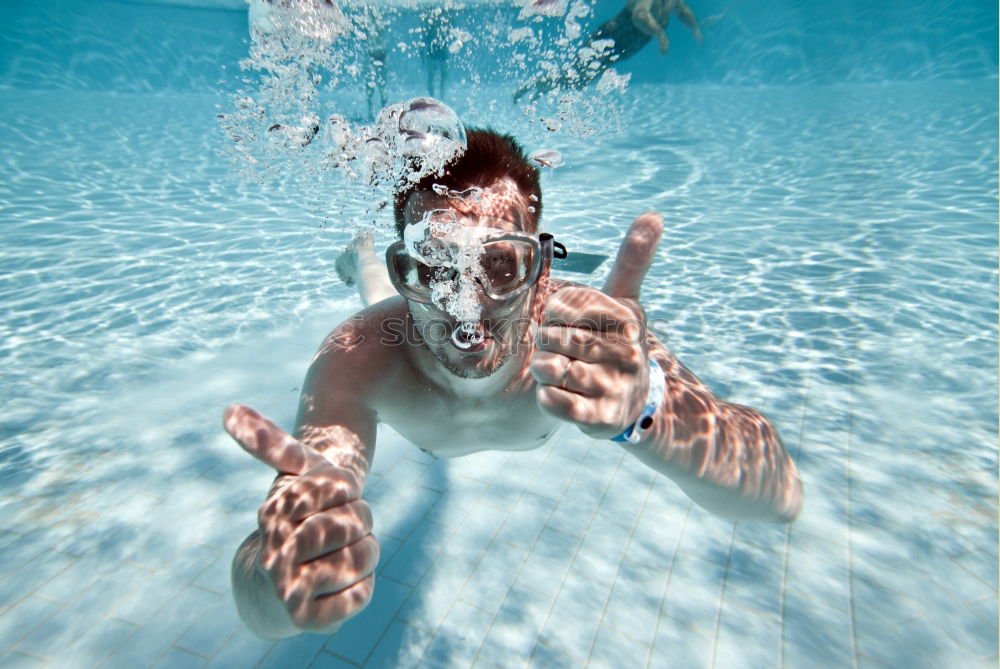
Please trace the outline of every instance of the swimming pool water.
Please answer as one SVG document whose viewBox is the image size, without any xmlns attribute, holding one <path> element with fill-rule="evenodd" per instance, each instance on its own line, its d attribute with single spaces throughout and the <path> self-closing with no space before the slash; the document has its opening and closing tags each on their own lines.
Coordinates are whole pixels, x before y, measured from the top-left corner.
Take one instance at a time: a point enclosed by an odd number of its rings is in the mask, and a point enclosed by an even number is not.
<svg viewBox="0 0 1000 669">
<path fill-rule="evenodd" d="M 712 516 L 614 447 L 570 431 L 540 450 L 435 461 L 384 428 L 366 492 L 383 549 L 374 601 L 339 634 L 264 643 L 241 628 L 232 604 L 227 570 L 235 547 L 250 530 L 271 475 L 221 432 L 220 411 L 231 401 L 245 402 L 290 428 L 302 375 L 321 336 L 360 304 L 331 269 L 350 233 L 300 200 L 294 188 L 240 184 L 229 171 L 213 118 L 221 93 L 0 88 L 0 352 L 3 362 L 0 486 L 0 666 L 326 666 L 997 667 L 997 79 L 983 78 L 734 86 L 720 83 L 634 84 L 621 113 L 625 132 L 584 139 L 526 133 L 536 148 L 559 148 L 567 165 L 544 175 L 545 227 L 573 249 L 611 253 L 632 217 L 648 208 L 664 212 L 666 229 L 657 264 L 643 288 L 643 301 L 677 355 L 722 397 L 757 407 L 776 422 L 806 481 L 805 510 L 792 526 L 735 523 Z M 329 201 L 346 201 L 339 216 L 361 207 L 333 182 Z M 518 115 L 500 108 L 498 120 L 515 128 Z M 505 93 L 483 86 L 483 100 Z"/>
</svg>

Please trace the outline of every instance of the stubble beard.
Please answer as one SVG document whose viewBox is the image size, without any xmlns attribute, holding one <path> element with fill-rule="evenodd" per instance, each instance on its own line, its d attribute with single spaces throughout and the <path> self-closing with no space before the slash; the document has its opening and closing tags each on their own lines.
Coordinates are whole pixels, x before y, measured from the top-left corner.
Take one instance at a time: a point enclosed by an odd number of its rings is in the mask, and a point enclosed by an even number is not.
<svg viewBox="0 0 1000 669">
<path fill-rule="evenodd" d="M 474 379 L 485 378 L 493 374 L 513 356 L 514 346 L 508 346 L 493 356 L 487 367 L 476 366 L 466 366 L 448 357 L 447 349 L 443 347 L 431 350 L 436 360 L 452 374 L 464 379 Z"/>
</svg>

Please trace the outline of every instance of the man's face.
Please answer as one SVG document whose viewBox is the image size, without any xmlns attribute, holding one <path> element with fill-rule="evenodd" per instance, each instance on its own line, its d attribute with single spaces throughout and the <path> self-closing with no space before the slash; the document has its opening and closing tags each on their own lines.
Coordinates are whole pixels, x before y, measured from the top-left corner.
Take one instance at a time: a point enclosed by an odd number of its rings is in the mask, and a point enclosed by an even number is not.
<svg viewBox="0 0 1000 669">
<path fill-rule="evenodd" d="M 440 363 L 453 374 L 463 378 L 482 378 L 492 374 L 514 355 L 519 344 L 526 336 L 530 306 L 535 292 L 534 287 L 509 301 L 499 302 L 491 300 L 479 289 L 474 292 L 480 308 L 479 328 L 483 337 L 481 342 L 468 346 L 458 346 L 451 337 L 460 322 L 456 317 L 433 304 L 408 301 L 410 312 L 426 346 Z M 527 199 L 520 194 L 512 182 L 502 180 L 480 193 L 478 198 L 466 193 L 464 198 L 425 191 L 416 192 L 410 197 L 404 210 L 404 219 L 407 226 L 419 223 L 428 211 L 444 209 L 453 213 L 456 222 L 465 227 L 487 227 L 509 232 L 532 231 Z"/>
</svg>

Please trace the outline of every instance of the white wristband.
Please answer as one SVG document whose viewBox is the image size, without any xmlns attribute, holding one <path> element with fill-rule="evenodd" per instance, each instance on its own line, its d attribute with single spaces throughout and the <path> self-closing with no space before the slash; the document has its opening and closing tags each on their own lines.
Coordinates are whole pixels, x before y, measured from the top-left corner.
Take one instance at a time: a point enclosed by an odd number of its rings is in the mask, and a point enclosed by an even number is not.
<svg viewBox="0 0 1000 669">
<path fill-rule="evenodd" d="M 650 428 L 653 423 L 653 418 L 665 393 L 665 376 L 660 365 L 650 358 L 649 363 L 649 388 L 645 406 L 637 420 L 628 427 L 620 434 L 611 438 L 612 441 L 621 442 L 638 443 L 642 436 L 642 432 Z"/>
</svg>

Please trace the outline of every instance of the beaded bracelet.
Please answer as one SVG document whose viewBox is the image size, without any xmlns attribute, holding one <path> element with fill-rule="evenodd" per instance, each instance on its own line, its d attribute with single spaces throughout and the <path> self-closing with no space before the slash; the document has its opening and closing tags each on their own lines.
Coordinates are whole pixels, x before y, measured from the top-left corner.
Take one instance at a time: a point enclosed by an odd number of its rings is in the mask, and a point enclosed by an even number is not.
<svg viewBox="0 0 1000 669">
<path fill-rule="evenodd" d="M 654 416 L 664 395 L 665 387 L 665 376 L 660 366 L 653 359 L 649 359 L 649 388 L 645 406 L 637 420 L 629 426 L 620 434 L 611 438 L 612 441 L 621 442 L 638 443 L 641 437 L 641 432 L 652 426 Z"/>
</svg>

